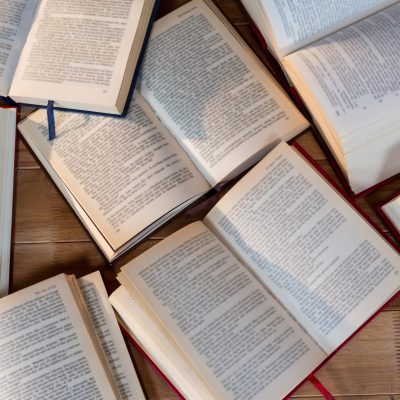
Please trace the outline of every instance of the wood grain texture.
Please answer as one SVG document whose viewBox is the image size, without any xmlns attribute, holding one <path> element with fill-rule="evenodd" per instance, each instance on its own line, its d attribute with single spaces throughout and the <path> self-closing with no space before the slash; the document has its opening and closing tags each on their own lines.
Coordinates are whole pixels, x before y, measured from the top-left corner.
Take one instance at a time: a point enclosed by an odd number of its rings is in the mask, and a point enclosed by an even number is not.
<svg viewBox="0 0 400 400">
<path fill-rule="evenodd" d="M 12 262 L 12 274 L 11 289 L 15 291 L 61 272 L 76 274 L 78 277 L 98 269 L 101 269 L 109 294 L 119 285 L 115 278 L 121 266 L 178 229 L 193 221 L 203 218 L 215 198 L 184 212 L 159 230 L 112 265 L 108 264 L 55 186 L 19 137 L 17 142 L 16 178 Z M 345 400 L 355 399 L 382 400 L 400 399 L 400 300 L 396 300 L 379 316 L 337 354 L 319 371 L 317 376 L 338 399 Z M 217 4 L 247 42 L 268 68 L 276 67 L 276 62 L 264 54 L 254 37 L 247 17 L 238 0 L 214 0 Z M 176 398 L 174 394 L 136 350 L 131 349 L 138 373 L 149 400 L 171 400 Z M 376 206 L 400 188 L 400 178 L 357 202 L 363 209 L 386 233 L 387 229 L 374 210 Z M 314 138 L 312 133 L 309 129 L 305 134 L 299 136 L 298 141 L 327 172 L 330 176 L 335 177 L 323 152 Z M 302 399 L 322 399 L 321 395 L 312 385 L 307 383 L 292 397 Z M 186 0 L 161 0 L 159 16 L 162 16 L 188 1 Z M 282 82 L 282 75 L 275 74 L 276 78 Z M 29 113 L 31 109 L 23 109 L 23 115 Z"/>
</svg>

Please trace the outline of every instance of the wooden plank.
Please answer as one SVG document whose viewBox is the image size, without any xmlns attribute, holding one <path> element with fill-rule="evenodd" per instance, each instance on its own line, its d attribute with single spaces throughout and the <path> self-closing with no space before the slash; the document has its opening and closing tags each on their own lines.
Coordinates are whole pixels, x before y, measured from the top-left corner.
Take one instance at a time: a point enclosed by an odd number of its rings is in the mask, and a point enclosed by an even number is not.
<svg viewBox="0 0 400 400">
<path fill-rule="evenodd" d="M 15 291 L 41 281 L 50 277 L 61 273 L 74 274 L 78 277 L 92 272 L 98 270 L 102 272 L 109 294 L 119 286 L 119 282 L 115 279 L 120 267 L 154 245 L 159 240 L 147 240 L 139 245 L 116 263 L 112 265 L 103 257 L 95 244 L 91 242 L 59 242 L 37 243 L 17 243 L 13 245 L 12 281 L 11 287 L 11 291 Z"/>
<path fill-rule="evenodd" d="M 59 193 L 53 183 L 45 173 L 39 169 L 17 170 L 16 179 L 15 204 L 15 213 L 14 224 L 15 228 L 14 241 L 18 243 L 61 241 L 90 241 L 89 236 L 79 223 L 76 217 L 72 212 L 64 199 Z"/>
<path fill-rule="evenodd" d="M 35 158 L 27 147 L 20 135 L 17 135 L 16 148 L 16 168 L 19 169 L 38 169 L 40 168 Z"/>
<path fill-rule="evenodd" d="M 90 236 L 49 177 L 40 169 L 17 170 L 16 177 L 14 232 L 14 243 L 22 243 L 61 242 L 91 241 Z M 214 203 L 212 198 L 201 201 L 204 206 L 197 207 L 198 211 L 191 210 L 181 214 L 152 235 L 152 238 L 164 238 L 189 223 L 202 219 Z"/>
<path fill-rule="evenodd" d="M 338 352 L 316 375 L 319 379 L 333 395 L 343 395 L 392 394 L 400 394 L 400 354 L 399 350 L 400 342 L 400 311 L 389 311 L 380 314 L 363 330 Z M 297 392 L 298 395 L 309 395 L 310 386 L 306 385 Z"/>
</svg>

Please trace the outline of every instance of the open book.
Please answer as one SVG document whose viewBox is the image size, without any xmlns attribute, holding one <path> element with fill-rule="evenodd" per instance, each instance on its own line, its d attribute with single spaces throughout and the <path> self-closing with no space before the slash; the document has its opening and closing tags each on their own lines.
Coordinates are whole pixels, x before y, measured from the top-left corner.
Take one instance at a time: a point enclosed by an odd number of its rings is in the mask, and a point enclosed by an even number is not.
<svg viewBox="0 0 400 400">
<path fill-rule="evenodd" d="M 3 399 L 53 398 L 62 399 L 113 400 L 145 400 L 144 396 L 113 311 L 108 301 L 107 294 L 99 272 L 78 279 L 62 274 L 10 295 L 0 300 L 0 344 L 1 348 L 0 369 L 0 391 Z"/>
<path fill-rule="evenodd" d="M 68 108 L 114 114 L 123 114 L 133 84 L 136 67 L 140 62 L 142 50 L 155 6 L 156 0 L 101 1 L 93 0 L 0 0 L 0 49 L 0 96 L 10 96 L 15 102 L 39 105 L 47 105 L 48 101 L 54 101 L 54 107 Z"/>
<path fill-rule="evenodd" d="M 309 125 L 251 51 L 214 7 L 201 0 L 195 0 L 156 22 L 149 42 L 139 87 L 141 94 L 136 93 L 125 119 L 120 119 L 56 111 L 57 137 L 51 142 L 47 140 L 46 111 L 38 110 L 18 125 L 21 133 L 109 260 L 113 259 L 149 234 L 212 188 L 236 176 L 256 162 L 281 140 L 289 140 Z"/>
<path fill-rule="evenodd" d="M 373 315 L 400 287 L 400 256 L 317 172 L 297 151 L 282 142 L 257 165 L 219 201 L 202 222 L 196 222 L 180 230 L 124 266 L 118 276 L 122 286 L 111 295 L 110 299 L 126 330 L 186 399 L 241 399 L 246 400 L 281 399 L 295 388 Z"/>
<path fill-rule="evenodd" d="M 293 83 L 313 117 L 314 121 L 347 178 L 353 192 L 358 194 L 400 172 L 400 134 L 399 69 L 400 39 L 400 4 L 394 0 L 343 1 L 313 0 L 305 2 L 298 0 L 287 2 L 280 0 L 241 0 L 262 33 L 270 50 L 281 63 L 289 79 Z"/>
<path fill-rule="evenodd" d="M 16 108 L 4 108 L 0 107 L 0 297 L 8 293 L 10 270 L 11 237 L 13 193 L 14 171 L 15 139 L 15 135 L 17 120 L 17 112 Z"/>
<path fill-rule="evenodd" d="M 395 237 L 400 243 L 400 193 L 398 193 L 390 199 L 385 202 L 378 210 L 380 214 L 384 219 L 386 223 Z"/>
</svg>

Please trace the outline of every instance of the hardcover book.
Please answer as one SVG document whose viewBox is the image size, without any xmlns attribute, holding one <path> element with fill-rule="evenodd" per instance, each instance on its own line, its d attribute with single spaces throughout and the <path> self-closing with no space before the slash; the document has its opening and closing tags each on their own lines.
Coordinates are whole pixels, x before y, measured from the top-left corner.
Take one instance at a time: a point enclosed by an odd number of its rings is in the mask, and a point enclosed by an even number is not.
<svg viewBox="0 0 400 400">
<path fill-rule="evenodd" d="M 400 172 L 400 137 L 398 133 L 400 126 L 399 112 L 398 57 L 400 53 L 400 30 L 398 22 L 400 14 L 400 3 L 395 0 L 344 1 L 336 2 L 327 0 L 303 2 L 296 0 L 289 2 L 278 0 L 241 0 L 244 6 L 261 32 L 269 50 L 280 62 L 289 81 L 296 89 L 313 118 L 315 123 L 347 179 L 351 189 L 356 194 L 362 193 Z"/>
<path fill-rule="evenodd" d="M 122 114 L 126 106 L 134 79 L 136 68 L 140 63 L 141 54 L 156 5 L 157 0 L 91 1 L 67 0 L 0 0 L 0 28 L 2 33 L 0 37 L 0 95 L 9 97 L 16 102 L 46 106 L 49 101 L 54 101 L 54 107 L 91 111 L 113 114 Z"/>
<path fill-rule="evenodd" d="M 15 136 L 17 120 L 17 112 L 16 108 L 6 107 L 0 107 L 0 297 L 8 293 L 10 274 L 11 238 L 12 224 L 14 168 L 15 144 Z"/>
<path fill-rule="evenodd" d="M 0 343 L 1 347 L 0 372 L 0 389 L 3 399 L 43 399 L 43 398 L 102 400 L 145 400 L 144 396 L 113 311 L 109 302 L 99 271 L 76 280 L 73 276 L 59 275 L 12 294 L 0 300 Z"/>
<path fill-rule="evenodd" d="M 400 243 L 400 193 L 396 193 L 393 197 L 389 199 L 382 205 L 378 209 L 381 216 L 385 221 L 391 232 Z"/>
<path fill-rule="evenodd" d="M 309 125 L 256 57 L 211 2 L 194 0 L 156 22 L 149 43 L 138 88 L 140 93 L 136 93 L 125 119 L 120 119 L 65 112 L 55 112 L 57 135 L 54 141 L 47 141 L 46 110 L 39 110 L 20 123 L 19 129 L 28 144 L 66 198 L 107 258 L 113 260 L 208 191 L 235 177 L 256 162 L 281 140 L 289 140 Z"/>
<path fill-rule="evenodd" d="M 282 142 L 233 187 L 216 205 L 204 219 L 180 230 L 124 266 L 118 276 L 121 286 L 109 297 L 124 328 L 185 399 L 282 399 L 291 393 L 374 315 L 400 289 L 400 255 L 351 205 L 346 199 L 329 184 L 298 150 Z"/>
</svg>

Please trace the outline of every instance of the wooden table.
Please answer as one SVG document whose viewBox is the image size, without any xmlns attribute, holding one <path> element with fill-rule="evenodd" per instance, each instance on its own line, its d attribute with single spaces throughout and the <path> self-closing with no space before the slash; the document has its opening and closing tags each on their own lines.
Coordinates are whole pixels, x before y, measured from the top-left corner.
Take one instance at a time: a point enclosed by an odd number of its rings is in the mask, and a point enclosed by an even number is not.
<svg viewBox="0 0 400 400">
<path fill-rule="evenodd" d="M 11 290 L 15 291 L 61 272 L 75 274 L 79 276 L 100 269 L 110 294 L 118 285 L 115 277 L 121 266 L 178 229 L 193 221 L 200 219 L 206 214 L 207 209 L 191 213 L 187 212 L 172 221 L 122 258 L 113 265 L 107 263 L 52 182 L 18 137 L 17 150 L 16 181 L 12 262 L 12 275 Z M 400 300 L 396 300 L 324 366 L 317 376 L 335 396 L 341 399 L 360 399 L 379 400 L 400 399 Z M 240 5 L 238 0 L 214 0 L 217 4 L 267 66 L 270 66 L 271 60 L 264 56 L 252 33 L 249 21 Z M 133 348 L 132 354 L 145 391 L 149 399 L 174 399 L 175 395 Z M 397 179 L 378 191 L 358 201 L 364 210 L 385 230 L 386 229 L 374 211 L 374 206 L 395 192 L 400 189 L 400 179 Z M 310 131 L 309 131 L 299 137 L 300 142 L 327 172 L 333 175 L 324 155 Z M 294 398 L 315 399 L 322 397 L 312 385 L 307 383 L 293 396 Z M 187 0 L 161 0 L 159 15 L 163 15 L 183 4 Z"/>
</svg>

